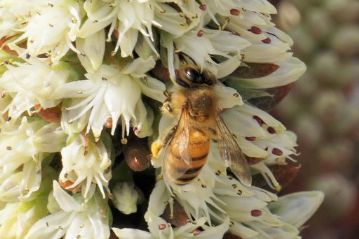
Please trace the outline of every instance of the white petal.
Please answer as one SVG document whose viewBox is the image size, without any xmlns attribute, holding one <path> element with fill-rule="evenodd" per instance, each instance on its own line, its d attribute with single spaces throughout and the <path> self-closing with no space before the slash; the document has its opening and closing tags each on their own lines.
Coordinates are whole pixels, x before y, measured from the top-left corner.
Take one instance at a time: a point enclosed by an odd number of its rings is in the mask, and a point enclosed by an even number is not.
<svg viewBox="0 0 359 239">
<path fill-rule="evenodd" d="M 95 71 L 99 68 L 102 63 L 105 51 L 105 34 L 104 30 L 102 30 L 95 33 L 84 39 L 80 38 L 77 39 L 76 44 L 77 49 L 82 53 L 78 54 L 79 60 L 80 60 L 82 65 L 85 67 L 86 71 L 91 73 Z"/>
<path fill-rule="evenodd" d="M 295 193 L 280 197 L 278 201 L 270 205 L 271 210 L 281 217 L 281 219 L 289 223 L 298 227 L 302 226 L 315 212 L 322 203 L 324 198 L 324 194 L 319 191 L 312 191 L 310 192 L 303 192 Z"/>
<path fill-rule="evenodd" d="M 54 197 L 56 200 L 59 206 L 66 212 L 68 212 L 77 211 L 81 209 L 81 205 L 71 196 L 65 191 L 63 190 L 57 182 L 58 181 L 53 181 L 53 191 Z"/>
<path fill-rule="evenodd" d="M 216 84 L 214 88 L 214 91 L 218 98 L 218 104 L 222 109 L 227 108 L 231 108 L 237 105 L 242 105 L 243 103 L 242 99 L 240 95 L 235 89 L 228 87 L 225 86 L 219 83 L 220 84 Z"/>
<path fill-rule="evenodd" d="M 149 232 L 144 231 L 135 229 L 126 228 L 120 229 L 116 228 L 112 228 L 112 229 L 116 236 L 120 239 L 154 239 Z"/>
</svg>

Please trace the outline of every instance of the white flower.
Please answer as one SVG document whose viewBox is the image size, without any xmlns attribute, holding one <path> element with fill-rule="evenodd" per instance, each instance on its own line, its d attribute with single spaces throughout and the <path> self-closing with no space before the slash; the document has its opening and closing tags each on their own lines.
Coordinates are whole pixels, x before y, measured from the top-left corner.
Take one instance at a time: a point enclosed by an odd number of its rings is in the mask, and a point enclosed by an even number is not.
<svg viewBox="0 0 359 239">
<path fill-rule="evenodd" d="M 188 61 L 192 61 L 203 69 L 210 69 L 219 79 L 231 73 L 241 65 L 241 50 L 249 46 L 250 44 L 247 40 L 228 31 L 214 30 L 204 28 L 197 31 L 191 31 L 177 38 L 175 38 L 164 33 L 162 36 L 163 45 L 167 50 L 167 55 L 162 55 L 163 62 L 167 64 L 170 72 L 171 79 L 175 79 L 175 70 L 179 67 L 180 62 L 179 53 L 189 58 Z M 216 63 L 213 58 L 215 56 L 219 56 L 225 58 L 226 60 Z"/>
<path fill-rule="evenodd" d="M 155 188 L 152 193 L 148 210 L 145 215 L 146 221 L 148 222 L 151 233 L 155 235 L 160 231 L 165 235 L 171 235 L 172 229 L 165 220 L 161 216 L 164 212 L 165 208 L 172 205 L 174 200 L 182 206 L 188 217 L 199 221 L 206 218 L 208 224 L 224 222 L 229 218 L 231 224 L 228 230 L 233 234 L 243 238 L 299 238 L 299 232 L 298 228 L 307 220 L 321 203 L 323 194 L 315 192 L 311 192 L 300 194 L 296 194 L 278 199 L 276 195 L 259 188 L 252 186 L 249 187 L 244 185 L 236 179 L 226 174 L 226 166 L 224 161 L 219 160 L 219 154 L 215 147 L 212 147 L 207 162 L 196 180 L 184 186 L 168 185 L 162 180 L 156 184 Z M 300 213 L 295 209 L 293 209 L 294 205 L 300 205 Z M 120 235 L 125 237 L 125 231 L 119 231 Z M 182 226 L 174 230 L 180 230 Z M 298 214 L 299 217 L 292 216 Z M 162 227 L 162 231 L 157 229 Z"/>
<path fill-rule="evenodd" d="M 46 205 L 48 195 L 52 187 L 52 179 L 54 175 L 54 171 L 46 167 L 43 171 L 45 179 L 42 182 L 40 189 L 36 194 L 32 200 L 23 202 L 16 202 L 8 203 L 0 209 L 0 232 L 1 238 L 8 239 L 20 238 L 24 238 L 26 234 L 30 228 L 36 221 L 45 216 L 48 212 Z"/>
<path fill-rule="evenodd" d="M 313 191 L 309 192 L 302 192 L 294 193 L 283 196 L 279 198 L 277 202 L 270 204 L 271 211 L 277 214 L 283 220 L 297 227 L 301 227 L 314 213 L 322 203 L 324 198 L 324 194 L 319 191 Z"/>
<path fill-rule="evenodd" d="M 121 0 L 112 0 L 108 1 L 102 0 L 96 0 L 90 1 L 88 0 L 83 4 L 88 17 L 81 28 L 80 37 L 86 38 L 110 25 L 110 29 L 108 33 L 108 40 L 111 40 L 113 34 L 115 34 L 117 40 L 114 52 L 116 52 L 121 48 L 121 56 L 126 57 L 131 56 L 137 42 L 139 32 L 149 41 L 153 41 L 152 25 L 156 23 L 154 19 L 154 14 L 155 6 L 154 1 L 141 1 L 137 0 L 133 1 Z"/>
<path fill-rule="evenodd" d="M 65 142 L 65 135 L 58 125 L 54 124 L 46 124 L 42 121 L 37 119 L 30 120 L 25 117 L 20 120 L 13 120 L 5 123 L 2 127 L 0 135 L 0 151 L 2 156 L 0 160 L 0 201 L 15 201 L 28 199 L 39 189 L 42 176 L 41 174 L 42 162 L 50 153 L 58 152 L 63 146 Z"/>
<path fill-rule="evenodd" d="M 235 76 L 229 77 L 226 81 L 229 85 L 235 88 L 263 89 L 270 88 L 287 85 L 292 83 L 299 79 L 299 77 L 303 75 L 306 70 L 305 64 L 298 59 L 294 57 L 289 58 L 281 61 L 272 61 L 273 63 L 278 69 L 266 75 L 266 76 L 250 78 L 241 77 L 240 75 L 236 77 Z M 250 70 L 250 66 L 246 66 L 249 68 Z"/>
<path fill-rule="evenodd" d="M 76 50 L 72 44 L 76 39 L 81 22 L 79 6 L 75 1 L 55 0 L 47 3 L 46 7 L 40 9 L 28 19 L 28 21 L 24 28 L 20 30 L 24 33 L 14 41 L 11 45 L 12 48 L 16 50 L 24 57 L 26 53 L 32 56 L 37 56 L 43 54 L 48 54 L 53 62 L 57 62 L 61 58 L 71 49 Z M 27 40 L 27 48 L 23 49 L 15 45 L 24 40 Z"/>
<path fill-rule="evenodd" d="M 7 71 L 0 77 L 0 83 L 3 89 L 3 94 L 9 94 L 12 98 L 11 102 L 4 111 L 8 111 L 9 116 L 13 118 L 18 118 L 25 112 L 32 113 L 31 111 L 36 105 L 40 105 L 43 109 L 54 107 L 60 103 L 60 100 L 54 98 L 54 93 L 57 88 L 69 81 L 72 74 L 71 70 L 64 64 L 62 64 L 55 66 L 50 66 L 46 63 L 38 59 L 33 58 L 24 63 L 19 63 L 16 65 L 9 65 Z"/>
<path fill-rule="evenodd" d="M 157 51 L 154 46 L 154 39 L 153 26 L 157 27 L 176 36 L 182 35 L 187 31 L 196 26 L 200 21 L 201 17 L 198 16 L 202 13 L 197 4 L 193 2 L 183 3 L 180 1 L 165 1 L 165 2 L 154 0 L 134 0 L 130 1 L 124 0 L 94 0 L 90 1 L 88 0 L 83 4 L 88 17 L 84 23 L 80 31 L 80 37 L 85 39 L 109 26 L 110 26 L 107 39 L 109 42 L 114 34 L 116 41 L 116 46 L 112 53 L 116 53 L 120 48 L 122 57 L 132 56 L 135 48 L 139 40 L 144 40 L 155 54 Z M 103 38 L 99 44 L 104 44 Z M 174 3 L 172 5 L 166 4 L 168 2 Z"/>
<path fill-rule="evenodd" d="M 92 73 L 94 73 L 102 64 L 105 53 L 105 30 L 101 30 L 84 39 L 80 38 L 77 39 L 76 44 L 77 49 L 79 52 L 78 57 L 82 65 L 83 65 L 87 72 Z"/>
<path fill-rule="evenodd" d="M 112 191 L 113 201 L 115 207 L 120 211 L 125 214 L 129 214 L 134 213 L 137 211 L 137 204 L 140 200 L 140 196 L 139 192 L 135 189 L 134 185 L 130 183 L 124 182 L 123 183 L 119 182 L 114 187 Z"/>
<path fill-rule="evenodd" d="M 218 14 L 218 15 L 228 17 L 239 17 L 243 14 L 246 14 L 247 11 L 259 12 L 265 14 L 272 14 L 276 13 L 276 8 L 267 1 L 257 0 L 243 0 L 239 1 L 235 0 L 227 0 L 217 1 L 205 0 L 204 3 L 207 7 L 209 15 L 213 17 Z"/>
<path fill-rule="evenodd" d="M 57 97 L 74 99 L 72 105 L 66 108 L 73 117 L 69 123 L 73 122 L 82 117 L 88 117 L 87 132 L 91 129 L 95 137 L 98 138 L 102 132 L 103 126 L 110 118 L 112 122 L 112 129 L 111 133 L 114 134 L 118 121 L 122 123 L 122 137 L 129 132 L 131 124 L 134 128 L 136 134 L 144 137 L 152 134 L 152 128 L 151 113 L 145 108 L 141 98 L 141 93 L 155 100 L 164 101 L 165 97 L 163 93 L 165 89 L 164 84 L 153 78 L 145 75 L 146 72 L 153 67 L 155 63 L 152 58 L 145 60 L 139 58 L 120 69 L 113 65 L 102 65 L 96 72 L 86 74 L 88 80 L 76 81 L 67 83 L 56 92 Z"/>
<path fill-rule="evenodd" d="M 0 39 L 3 39 L 5 37 L 10 37 L 14 35 L 18 34 L 18 30 L 25 24 L 26 24 L 31 15 L 35 13 L 39 8 L 46 6 L 48 1 L 38 0 L 29 1 L 27 0 L 20 0 L 15 2 L 11 0 L 2 0 L 0 3 Z"/>
<path fill-rule="evenodd" d="M 150 233 L 145 231 L 134 229 L 125 228 L 121 229 L 115 228 L 112 229 L 117 237 L 120 239 L 160 239 L 164 238 L 169 239 L 214 239 L 223 238 L 224 233 L 228 230 L 229 222 L 228 220 L 221 224 L 217 226 L 209 226 L 205 225 L 206 219 L 202 218 L 196 222 L 187 224 L 181 227 L 174 229 L 170 225 L 165 223 L 154 231 Z M 198 229 L 201 228 L 201 230 Z"/>
<path fill-rule="evenodd" d="M 66 238 L 108 239 L 110 235 L 108 210 L 107 201 L 96 194 L 89 200 L 85 202 L 83 198 L 75 196 L 73 197 L 66 193 L 55 180 L 53 183 L 53 198 L 49 200 L 52 205 L 49 209 L 51 214 L 41 219 L 34 224 L 33 224 L 25 238 L 26 239 L 46 239 L 51 238 L 55 239 Z"/>
<path fill-rule="evenodd" d="M 104 187 L 108 192 L 108 184 L 111 177 L 111 155 L 109 151 L 101 140 L 93 143 L 92 138 L 88 136 L 84 136 L 80 134 L 69 140 L 73 141 L 61 150 L 62 160 L 62 169 L 59 177 L 59 181 L 65 184 L 70 182 L 68 186 L 64 189 L 76 190 L 76 187 L 80 187 L 83 197 L 87 198 L 91 197 L 97 185 L 105 199 Z"/>
</svg>

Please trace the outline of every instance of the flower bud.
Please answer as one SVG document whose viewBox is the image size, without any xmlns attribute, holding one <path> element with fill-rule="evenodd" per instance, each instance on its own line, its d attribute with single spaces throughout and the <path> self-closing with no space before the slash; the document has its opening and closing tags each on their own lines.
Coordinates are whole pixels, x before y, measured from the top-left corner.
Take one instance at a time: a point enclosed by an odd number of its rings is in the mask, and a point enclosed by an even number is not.
<svg viewBox="0 0 359 239">
<path fill-rule="evenodd" d="M 133 184 L 134 183 L 122 182 L 118 182 L 114 187 L 112 191 L 113 201 L 114 205 L 118 210 L 127 215 L 127 214 L 131 214 L 136 212 L 137 210 L 137 205 L 140 199 L 140 195 L 139 193 Z"/>
</svg>

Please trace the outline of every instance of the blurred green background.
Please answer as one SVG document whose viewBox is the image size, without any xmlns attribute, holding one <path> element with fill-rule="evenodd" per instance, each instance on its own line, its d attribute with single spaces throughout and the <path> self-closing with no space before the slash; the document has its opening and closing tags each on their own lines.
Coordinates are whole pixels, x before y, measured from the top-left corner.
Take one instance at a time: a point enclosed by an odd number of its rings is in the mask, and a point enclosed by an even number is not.
<svg viewBox="0 0 359 239">
<path fill-rule="evenodd" d="M 326 196 L 324 203 L 316 215 L 307 224 L 302 233 L 304 239 L 359 239 L 359 87 L 359 0 L 283 0 L 271 2 L 278 7 L 278 15 L 274 17 L 276 24 L 294 39 L 294 54 L 307 64 L 308 69 L 305 75 L 296 83 L 288 97 L 276 107 L 273 113 L 291 130 L 298 134 L 299 150 L 301 154 L 298 158 L 303 166 L 298 176 L 285 193 L 300 190 L 322 190 Z"/>
</svg>

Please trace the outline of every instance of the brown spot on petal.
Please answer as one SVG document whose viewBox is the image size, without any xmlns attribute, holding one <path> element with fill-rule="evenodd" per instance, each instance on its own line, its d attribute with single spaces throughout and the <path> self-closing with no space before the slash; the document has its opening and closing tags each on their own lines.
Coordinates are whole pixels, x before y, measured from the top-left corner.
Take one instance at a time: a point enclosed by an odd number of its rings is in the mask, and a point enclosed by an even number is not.
<svg viewBox="0 0 359 239">
<path fill-rule="evenodd" d="M 199 30 L 197 33 L 198 38 L 199 37 L 202 37 L 204 35 L 204 31 L 203 30 Z"/>
<path fill-rule="evenodd" d="M 275 134 L 276 132 L 274 128 L 272 127 L 268 127 L 267 130 L 270 134 Z"/>
<path fill-rule="evenodd" d="M 246 140 L 251 141 L 255 141 L 256 139 L 257 138 L 253 136 L 252 136 L 245 137 Z"/>
<path fill-rule="evenodd" d="M 272 154 L 279 156 L 283 155 L 283 154 L 282 150 L 281 150 L 277 148 L 273 148 L 272 150 Z"/>
<path fill-rule="evenodd" d="M 262 40 L 262 42 L 266 44 L 270 44 L 271 43 L 271 39 L 268 37 Z"/>
<path fill-rule="evenodd" d="M 240 10 L 236 8 L 232 8 L 234 9 L 230 9 L 230 14 L 234 16 L 238 16 L 240 14 Z"/>
<path fill-rule="evenodd" d="M 254 209 L 256 210 L 252 210 L 251 213 L 251 215 L 254 217 L 258 217 L 262 215 L 262 211 L 260 210 Z"/>
<path fill-rule="evenodd" d="M 262 32 L 262 31 L 259 27 L 253 26 L 248 30 L 251 32 L 255 34 L 261 34 Z"/>
<path fill-rule="evenodd" d="M 265 123 L 259 116 L 255 115 L 252 117 L 252 118 L 257 121 L 260 126 L 264 125 Z"/>
</svg>

